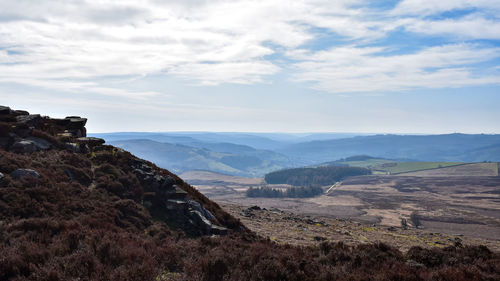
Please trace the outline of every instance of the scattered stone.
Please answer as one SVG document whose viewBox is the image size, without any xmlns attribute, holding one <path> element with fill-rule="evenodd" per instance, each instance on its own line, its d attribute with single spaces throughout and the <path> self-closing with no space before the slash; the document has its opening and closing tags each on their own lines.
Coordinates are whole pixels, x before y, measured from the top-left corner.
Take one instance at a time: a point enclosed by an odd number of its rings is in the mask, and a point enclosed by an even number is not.
<svg viewBox="0 0 500 281">
<path fill-rule="evenodd" d="M 3 173 L 0 172 L 0 181 L 3 180 L 4 176 Z"/>
<path fill-rule="evenodd" d="M 259 206 L 255 205 L 248 208 L 250 210 L 261 210 L 261 208 Z"/>
<path fill-rule="evenodd" d="M 406 265 L 410 267 L 419 268 L 424 268 L 425 266 L 424 264 L 416 262 L 416 261 L 409 259 L 411 260 L 406 261 Z"/>
<path fill-rule="evenodd" d="M 32 153 L 36 151 L 37 150 L 36 146 L 34 142 L 29 140 L 21 140 L 16 142 L 11 146 L 11 150 L 14 152 L 19 153 Z"/>
<path fill-rule="evenodd" d="M 246 209 L 244 210 L 239 214 L 241 215 L 249 218 L 253 218 L 257 216 L 252 212 L 252 210 L 250 209 Z"/>
<path fill-rule="evenodd" d="M 327 239 L 327 238 L 320 236 L 314 236 L 314 240 L 317 241 L 326 241 Z"/>
<path fill-rule="evenodd" d="M 40 178 L 40 175 L 35 170 L 29 169 L 18 169 L 9 174 L 15 179 L 19 179 L 23 178 L 28 177 Z"/>
<path fill-rule="evenodd" d="M 327 224 L 323 221 L 319 221 L 315 219 L 314 220 L 312 219 L 307 219 L 304 221 L 308 224 L 312 225 L 316 225 L 327 226 Z"/>
<path fill-rule="evenodd" d="M 393 226 L 391 226 L 386 229 L 389 231 L 396 231 L 397 229 Z"/>
<path fill-rule="evenodd" d="M 74 176 L 72 172 L 68 169 L 67 169 L 64 171 L 67 176 L 73 181 L 74 180 Z"/>
</svg>

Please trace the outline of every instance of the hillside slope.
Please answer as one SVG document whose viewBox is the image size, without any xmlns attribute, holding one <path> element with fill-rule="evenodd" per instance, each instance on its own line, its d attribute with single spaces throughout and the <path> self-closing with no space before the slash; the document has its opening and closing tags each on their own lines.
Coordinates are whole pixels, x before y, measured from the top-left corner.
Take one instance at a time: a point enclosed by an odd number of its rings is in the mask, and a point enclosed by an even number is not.
<svg viewBox="0 0 500 281">
<path fill-rule="evenodd" d="M 160 142 L 147 139 L 133 139 L 131 140 L 119 140 L 111 141 L 110 144 L 124 149 L 155 163 L 159 166 L 180 173 L 191 170 L 208 170 L 216 172 L 234 175 L 251 177 L 260 176 L 268 172 L 286 167 L 290 165 L 288 158 L 275 152 L 264 150 L 258 150 L 248 146 L 226 143 L 192 142 L 188 144 L 176 144 Z"/>
<path fill-rule="evenodd" d="M 500 155 L 497 153 L 500 142 L 500 135 L 488 135 L 480 134 L 476 135 L 456 134 L 448 134 L 446 135 L 388 135 L 360 136 L 346 139 L 315 141 L 301 143 L 290 145 L 277 151 L 292 158 L 292 160 L 299 161 L 312 164 L 330 161 L 354 155 L 370 155 L 378 158 L 399 159 L 409 159 L 423 161 L 441 161 L 464 162 L 500 161 Z"/>
<path fill-rule="evenodd" d="M 86 138 L 85 119 L 75 116 L 62 119 L 52 119 L 0 106 L 0 280 L 266 280 L 480 280 L 497 280 L 500 276 L 500 256 L 484 247 L 451 247 L 443 249 L 426 249 L 414 247 L 404 254 L 382 243 L 350 246 L 341 243 L 323 243 L 316 247 L 298 247 L 277 244 L 252 234 L 237 220 L 175 175 L 116 147 L 104 145 L 102 139 Z"/>
</svg>

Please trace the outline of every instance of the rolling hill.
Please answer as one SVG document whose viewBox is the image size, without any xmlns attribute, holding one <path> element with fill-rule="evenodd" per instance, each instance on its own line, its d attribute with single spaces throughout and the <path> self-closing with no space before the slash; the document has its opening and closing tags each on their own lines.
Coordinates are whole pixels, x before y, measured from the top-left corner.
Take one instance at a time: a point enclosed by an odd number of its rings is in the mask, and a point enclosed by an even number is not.
<svg viewBox="0 0 500 281">
<path fill-rule="evenodd" d="M 330 161 L 354 155 L 370 155 L 378 158 L 399 159 L 409 159 L 417 161 L 439 161 L 462 162 L 500 161 L 500 155 L 498 152 L 500 145 L 500 135 L 491 135 L 479 134 L 475 135 L 459 134 L 448 134 L 444 135 L 389 135 L 359 136 L 345 139 L 327 140 L 306 142 L 289 145 L 276 151 L 288 156 L 295 162 L 305 163 L 308 165 Z"/>
<path fill-rule="evenodd" d="M 207 170 L 227 174 L 242 176 L 261 176 L 267 172 L 283 168 L 291 165 L 287 157 L 272 151 L 258 150 L 248 146 L 226 143 L 209 143 L 193 142 L 191 146 L 180 144 L 165 143 L 146 139 L 134 139 L 132 140 L 110 141 L 110 143 L 151 161 L 162 167 L 179 173 L 190 170 Z"/>
</svg>

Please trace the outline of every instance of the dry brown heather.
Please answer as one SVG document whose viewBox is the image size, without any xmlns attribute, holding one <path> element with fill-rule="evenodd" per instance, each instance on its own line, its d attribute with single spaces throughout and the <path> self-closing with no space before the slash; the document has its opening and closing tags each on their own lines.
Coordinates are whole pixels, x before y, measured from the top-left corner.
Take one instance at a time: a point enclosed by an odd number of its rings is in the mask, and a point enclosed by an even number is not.
<svg viewBox="0 0 500 281">
<path fill-rule="evenodd" d="M 64 143 L 75 141 L 71 136 L 57 136 L 63 129 L 49 119 L 30 124 L 18 122 L 16 118 L 20 113 L 0 108 L 0 251 L 0 280 L 298 280 L 498 280 L 500 276 L 500 256 L 483 246 L 434 249 L 415 247 L 404 253 L 382 243 L 351 246 L 341 243 L 322 243 L 318 246 L 302 247 L 279 244 L 262 238 L 246 230 L 239 221 L 176 176 L 149 163 L 159 175 L 172 177 L 181 188 L 215 215 L 214 223 L 231 229 L 227 235 L 200 236 L 196 235 L 187 236 L 184 231 L 166 209 L 151 211 L 145 201 L 155 199 L 154 194 L 146 194 L 151 187 L 144 184 L 133 171 L 132 164 L 139 160 L 131 154 L 107 145 L 96 145 L 80 152 L 68 148 Z M 49 150 L 22 153 L 12 152 L 13 141 L 35 135 L 53 145 Z M 33 169 L 39 174 L 39 178 L 31 176 L 17 177 L 13 172 L 18 169 Z"/>
<path fill-rule="evenodd" d="M 270 221 L 265 218 L 240 216 L 241 210 L 230 208 L 225 208 L 239 218 L 252 230 L 263 236 L 275 237 L 280 243 L 285 241 L 298 244 L 311 244 L 313 236 L 322 236 L 331 241 L 342 241 L 351 243 L 381 241 L 385 242 L 404 250 L 413 245 L 441 247 L 447 245 L 457 237 L 473 244 L 487 245 L 493 249 L 500 249 L 500 177 L 494 176 L 446 176 L 421 177 L 413 176 L 373 176 L 351 177 L 332 187 L 327 194 L 308 199 L 282 198 L 247 198 L 245 192 L 251 185 L 238 184 L 238 180 L 234 178 L 228 183 L 212 174 L 213 182 L 205 181 L 196 187 L 217 202 L 249 207 L 255 205 L 269 209 L 274 207 L 287 212 L 300 215 L 308 215 L 331 221 L 331 227 L 323 228 L 312 228 L 308 226 L 303 234 L 293 221 L 283 220 L 276 216 Z M 411 229 L 401 233 L 386 230 L 389 226 L 401 229 L 401 219 L 406 219 Z M 411 214 L 416 214 L 421 224 L 418 230 L 412 226 Z M 477 167 L 482 165 L 472 164 L 470 171 L 477 172 Z M 363 227 L 374 228 L 375 231 L 364 233 Z M 360 235 L 345 235 L 346 230 Z M 280 233 L 280 229 L 287 229 L 285 233 Z M 271 226 L 284 224 L 275 229 Z M 340 225 L 336 219 L 343 219 Z M 358 221 L 363 226 L 357 227 Z M 498 163 L 483 163 L 489 165 Z"/>
</svg>

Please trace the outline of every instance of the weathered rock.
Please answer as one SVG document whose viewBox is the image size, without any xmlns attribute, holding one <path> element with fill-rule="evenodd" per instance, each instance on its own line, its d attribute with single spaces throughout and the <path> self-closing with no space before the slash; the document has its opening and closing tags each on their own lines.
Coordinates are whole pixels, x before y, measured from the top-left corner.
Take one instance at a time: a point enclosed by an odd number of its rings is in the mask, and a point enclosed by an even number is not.
<svg viewBox="0 0 500 281">
<path fill-rule="evenodd" d="M 212 224 L 218 222 L 215 216 L 198 202 L 190 198 L 188 193 L 183 189 L 181 185 L 176 184 L 176 179 L 169 175 L 161 175 L 157 173 L 155 169 L 144 161 L 135 158 L 130 164 L 134 173 L 142 184 L 148 187 L 143 196 L 143 206 L 160 216 L 165 216 L 170 224 L 174 227 L 180 227 L 190 235 L 200 235 L 213 234 L 222 235 L 227 234 L 228 230 L 226 228 Z"/>
<path fill-rule="evenodd" d="M 16 116 L 16 118 L 17 122 L 24 123 L 31 125 L 36 125 L 41 119 L 41 115 L 39 114 L 33 114 L 31 115 L 22 115 Z"/>
<path fill-rule="evenodd" d="M 12 110 L 11 111 L 10 107 L 2 106 L 0 106 L 0 115 L 4 115 L 11 114 Z"/>
<path fill-rule="evenodd" d="M 212 224 L 211 229 L 211 234 L 220 235 L 227 235 L 228 231 L 228 229 L 224 227 Z"/>
<path fill-rule="evenodd" d="M 65 148 L 68 150 L 79 153 L 80 151 L 81 153 L 81 149 L 79 144 L 75 143 L 65 143 Z"/>
<path fill-rule="evenodd" d="M 34 170 L 30 169 L 18 169 L 9 174 L 15 179 L 19 179 L 27 177 L 33 177 L 38 179 L 40 177 L 39 173 Z"/>
<path fill-rule="evenodd" d="M 198 211 L 194 210 L 193 210 L 189 212 L 189 216 L 193 221 L 195 225 L 203 230 L 203 233 L 210 234 L 211 232 L 212 227 L 212 223 L 206 218 Z"/>
<path fill-rule="evenodd" d="M 31 136 L 26 138 L 28 139 L 26 140 L 32 141 L 36 147 L 37 149 L 42 150 L 47 150 L 51 148 L 51 143 L 43 139 Z"/>
<path fill-rule="evenodd" d="M 68 132 L 63 132 L 65 133 L 58 133 L 57 136 L 63 138 L 72 138 L 73 136 L 74 135 Z"/>
<path fill-rule="evenodd" d="M 172 211 L 183 212 L 188 209 L 187 208 L 188 204 L 186 200 L 182 200 L 168 199 L 166 202 L 166 209 Z"/>
<path fill-rule="evenodd" d="M 192 200 L 188 200 L 188 203 L 190 208 L 198 211 L 206 218 L 212 221 L 216 221 L 216 219 L 211 212 L 202 207 L 200 203 L 196 201 Z"/>
<path fill-rule="evenodd" d="M 52 120 L 58 125 L 64 127 L 65 129 L 64 134 L 68 134 L 72 137 L 86 137 L 86 129 L 85 127 L 87 120 L 86 118 L 82 118 L 78 116 L 70 116 L 63 119 L 50 119 Z"/>
<path fill-rule="evenodd" d="M 80 144 L 85 144 L 92 148 L 93 147 L 99 146 L 105 143 L 105 140 L 100 138 L 90 137 L 80 137 L 76 139 L 76 142 Z"/>
<path fill-rule="evenodd" d="M 167 194 L 168 198 L 175 199 L 183 199 L 186 197 L 188 193 L 181 188 L 181 187 L 177 185 L 173 185 L 173 188 L 167 191 Z"/>
<path fill-rule="evenodd" d="M 17 115 L 29 115 L 29 112 L 24 110 L 14 110 L 13 109 L 12 114 Z"/>
<path fill-rule="evenodd" d="M 417 268 L 424 268 L 425 266 L 424 264 L 416 262 L 416 261 L 409 259 L 411 260 L 407 260 L 406 263 L 407 266 Z"/>
<path fill-rule="evenodd" d="M 83 128 L 86 124 L 87 120 L 86 118 L 82 118 L 78 116 L 71 116 L 64 118 L 69 121 L 67 125 L 68 129 L 78 129 Z"/>
<path fill-rule="evenodd" d="M 36 146 L 34 142 L 29 140 L 19 140 L 21 141 L 16 141 L 11 147 L 11 151 L 18 153 L 32 153 L 36 151 L 37 150 Z"/>
<path fill-rule="evenodd" d="M 3 173 L 0 172 L 0 181 L 3 180 L 4 176 Z"/>
<path fill-rule="evenodd" d="M 18 153 L 32 153 L 39 150 L 46 150 L 50 149 L 51 145 L 49 142 L 43 139 L 31 136 L 21 140 L 15 142 L 11 147 L 11 150 Z"/>
</svg>

